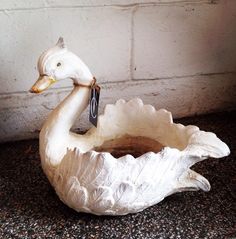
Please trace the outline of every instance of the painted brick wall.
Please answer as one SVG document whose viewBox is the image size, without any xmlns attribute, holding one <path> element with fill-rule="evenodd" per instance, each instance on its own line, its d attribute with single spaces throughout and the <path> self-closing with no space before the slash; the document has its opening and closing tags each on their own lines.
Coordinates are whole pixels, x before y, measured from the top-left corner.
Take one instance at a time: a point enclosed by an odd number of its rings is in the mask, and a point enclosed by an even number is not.
<svg viewBox="0 0 236 239">
<path fill-rule="evenodd" d="M 36 1 L 10 0 L 0 0 L 0 7 L 0 87 L 0 141 L 4 141 L 36 137 L 46 116 L 71 90 L 71 82 L 62 82 L 38 97 L 27 92 L 38 76 L 36 65 L 40 53 L 55 43 L 59 36 L 63 36 L 69 49 L 78 54 L 87 64 L 100 83 L 102 88 L 100 112 L 107 103 L 114 103 L 118 98 L 130 99 L 134 97 L 141 97 L 145 103 L 151 104 L 157 108 L 165 108 L 173 112 L 174 117 L 180 117 L 236 108 L 236 0 L 230 0 L 101 0 L 40 0 Z M 75 127 L 85 130 L 90 126 L 85 112 Z"/>
</svg>

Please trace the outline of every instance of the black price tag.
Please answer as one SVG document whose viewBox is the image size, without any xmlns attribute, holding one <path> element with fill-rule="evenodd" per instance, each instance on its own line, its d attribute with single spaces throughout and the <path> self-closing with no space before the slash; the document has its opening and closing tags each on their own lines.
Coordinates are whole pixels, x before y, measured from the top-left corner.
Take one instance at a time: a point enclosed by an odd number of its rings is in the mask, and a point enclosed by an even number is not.
<svg viewBox="0 0 236 239">
<path fill-rule="evenodd" d="M 96 84 L 94 84 L 91 89 L 90 103 L 89 108 L 89 120 L 96 128 L 97 126 L 98 111 L 99 101 L 100 91 L 100 87 Z"/>
</svg>

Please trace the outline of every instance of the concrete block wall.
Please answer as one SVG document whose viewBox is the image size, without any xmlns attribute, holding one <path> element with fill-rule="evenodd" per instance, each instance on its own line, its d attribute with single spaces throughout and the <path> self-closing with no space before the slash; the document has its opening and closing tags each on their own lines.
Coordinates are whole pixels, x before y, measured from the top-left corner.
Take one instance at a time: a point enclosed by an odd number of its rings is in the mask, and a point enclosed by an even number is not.
<svg viewBox="0 0 236 239">
<path fill-rule="evenodd" d="M 0 141 L 6 141 L 36 137 L 47 115 L 71 90 L 71 82 L 66 81 L 56 85 L 51 89 L 39 96 L 28 93 L 29 89 L 37 78 L 38 74 L 36 67 L 37 60 L 42 51 L 55 44 L 59 36 L 63 36 L 68 48 L 80 56 L 87 64 L 102 86 L 100 112 L 107 103 L 114 103 L 118 98 L 130 99 L 134 97 L 141 97 L 145 103 L 154 105 L 157 109 L 165 108 L 171 111 L 175 117 L 180 117 L 217 111 L 236 109 L 236 0 L 230 0 L 101 0 L 41 0 L 37 1 L 9 0 L 0 0 L 0 7 L 0 87 Z M 90 125 L 86 111 L 75 126 L 81 130 L 89 129 Z"/>
</svg>

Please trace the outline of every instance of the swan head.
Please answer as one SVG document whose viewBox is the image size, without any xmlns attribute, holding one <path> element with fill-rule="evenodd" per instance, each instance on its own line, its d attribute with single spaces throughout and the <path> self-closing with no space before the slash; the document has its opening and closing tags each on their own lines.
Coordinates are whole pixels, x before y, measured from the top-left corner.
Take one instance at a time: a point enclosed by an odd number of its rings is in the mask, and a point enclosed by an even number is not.
<svg viewBox="0 0 236 239">
<path fill-rule="evenodd" d="M 94 78 L 91 73 L 89 69 L 83 61 L 77 56 L 66 48 L 63 38 L 60 37 L 56 45 L 42 53 L 38 60 L 38 64 L 39 78 L 31 88 L 30 92 L 35 93 L 40 93 L 50 87 L 54 83 L 66 79 L 72 79 L 75 85 L 79 85 L 90 86 L 94 80 Z"/>
</svg>

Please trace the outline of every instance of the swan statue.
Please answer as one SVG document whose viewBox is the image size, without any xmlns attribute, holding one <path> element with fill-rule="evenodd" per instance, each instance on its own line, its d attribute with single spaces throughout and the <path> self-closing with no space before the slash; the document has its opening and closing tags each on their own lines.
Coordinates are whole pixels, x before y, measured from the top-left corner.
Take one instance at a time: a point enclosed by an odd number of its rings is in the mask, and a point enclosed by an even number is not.
<svg viewBox="0 0 236 239">
<path fill-rule="evenodd" d="M 52 111 L 42 127 L 39 138 L 41 163 L 44 171 L 59 197 L 65 204 L 79 212 L 84 212 L 99 215 L 122 215 L 139 212 L 161 201 L 167 196 L 177 192 L 196 190 L 210 191 L 210 185 L 207 179 L 189 168 L 193 165 L 209 157 L 219 158 L 229 155 L 230 151 L 227 145 L 218 138 L 214 133 L 202 131 L 196 126 L 186 126 L 174 123 L 170 112 L 164 109 L 156 110 L 152 105 L 144 105 L 141 99 L 133 99 L 127 102 L 121 99 L 114 104 L 106 105 L 104 113 L 98 117 L 97 127 L 93 127 L 85 134 L 81 135 L 71 131 L 72 126 L 89 104 L 90 92 L 95 83 L 95 79 L 89 69 L 81 59 L 67 49 L 62 38 L 59 38 L 57 44 L 42 54 L 38 61 L 39 78 L 29 91 L 33 93 L 41 93 L 54 83 L 66 79 L 71 79 L 74 84 L 72 92 Z"/>
</svg>

